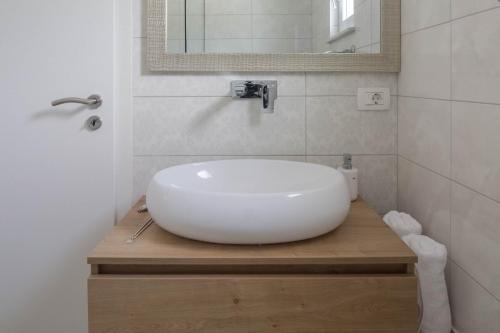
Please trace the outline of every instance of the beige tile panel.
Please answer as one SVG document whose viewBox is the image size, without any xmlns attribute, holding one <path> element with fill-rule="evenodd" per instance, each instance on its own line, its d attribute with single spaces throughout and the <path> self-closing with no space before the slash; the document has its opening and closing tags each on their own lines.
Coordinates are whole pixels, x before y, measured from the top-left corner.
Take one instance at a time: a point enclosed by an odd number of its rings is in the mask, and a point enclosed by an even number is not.
<svg viewBox="0 0 500 333">
<path fill-rule="evenodd" d="M 312 26 L 311 15 L 254 15 L 252 17 L 252 34 L 253 38 L 312 38 Z"/>
<path fill-rule="evenodd" d="M 312 0 L 244 0 L 252 3 L 252 10 L 253 14 L 311 14 L 312 10 Z M 329 1 L 327 0 L 319 0 L 322 1 Z"/>
<path fill-rule="evenodd" d="M 453 18 L 461 17 L 467 15 L 468 15 L 496 7 L 500 7 L 498 0 L 451 0 L 452 14 Z"/>
<path fill-rule="evenodd" d="M 247 14 L 247 15 L 251 14 L 251 2 L 247 0 L 204 0 L 205 4 L 205 11 L 206 15 L 242 15 Z"/>
<path fill-rule="evenodd" d="M 304 125 L 305 111 L 305 97 L 283 97 L 277 99 L 275 113 L 271 114 L 260 112 L 261 103 L 260 99 L 244 100 L 234 100 L 229 97 L 190 97 L 168 98 L 161 97 L 157 98 L 135 98 L 134 105 L 134 155 L 305 155 L 305 129 Z"/>
<path fill-rule="evenodd" d="M 451 141 L 450 137 L 451 127 L 451 102 L 438 100 L 415 98 L 400 97 L 398 108 L 398 153 L 408 159 L 413 161 L 447 177 L 450 177 L 450 157 Z"/>
<path fill-rule="evenodd" d="M 205 35 L 206 39 L 233 39 L 242 38 L 247 39 L 252 38 L 252 15 L 211 15 L 205 17 Z"/>
<path fill-rule="evenodd" d="M 392 73 L 306 73 L 306 81 L 307 95 L 312 96 L 352 95 L 357 95 L 357 89 L 361 87 L 380 87 L 389 88 L 392 95 L 397 95 L 397 75 Z"/>
<path fill-rule="evenodd" d="M 499 91 L 500 83 L 500 8 L 489 11 L 457 20 L 452 22 L 452 94 L 453 100 L 481 102 L 486 103 L 500 103 L 500 95 Z"/>
<path fill-rule="evenodd" d="M 391 109 L 384 111 L 357 111 L 357 99 L 352 96 L 337 96 L 333 97 L 307 97 L 307 151 L 309 155 L 340 155 L 344 153 L 350 153 L 354 155 L 365 154 L 395 154 L 396 128 L 396 103 L 392 103 Z"/>
<path fill-rule="evenodd" d="M 399 94 L 403 96 L 424 97 L 429 98 L 450 99 L 450 47 L 450 24 L 448 23 L 402 36 L 402 65 L 401 72 L 399 76 Z"/>
<path fill-rule="evenodd" d="M 423 228 L 424 234 L 447 246 L 448 250 L 450 246 L 450 197 L 451 185 L 449 180 L 415 164 L 403 158 L 399 158 L 398 165 L 398 198 L 399 210 L 410 214 L 422 224 Z"/>
<path fill-rule="evenodd" d="M 500 202 L 500 133 L 499 129 L 500 119 L 500 106 L 483 104 L 455 102 L 452 105 L 452 178 L 465 185 Z"/>
<path fill-rule="evenodd" d="M 450 300 L 453 320 L 453 324 L 458 333 L 495 333 L 499 332 L 500 324 L 500 302 L 485 290 L 466 273 L 459 267 L 453 263 L 448 263 L 451 267 L 451 275 Z"/>
<path fill-rule="evenodd" d="M 431 26 L 446 22 L 450 20 L 450 0 L 403 0 L 401 4 L 402 6 L 402 33 L 408 33 Z"/>
<path fill-rule="evenodd" d="M 499 262 L 500 258 L 500 204 L 489 199 L 460 185 L 454 183 L 452 186 L 452 197 L 451 210 L 452 214 L 451 231 L 451 257 L 458 265 L 464 269 L 480 283 L 485 288 L 498 299 L 500 299 L 500 266 Z"/>
</svg>

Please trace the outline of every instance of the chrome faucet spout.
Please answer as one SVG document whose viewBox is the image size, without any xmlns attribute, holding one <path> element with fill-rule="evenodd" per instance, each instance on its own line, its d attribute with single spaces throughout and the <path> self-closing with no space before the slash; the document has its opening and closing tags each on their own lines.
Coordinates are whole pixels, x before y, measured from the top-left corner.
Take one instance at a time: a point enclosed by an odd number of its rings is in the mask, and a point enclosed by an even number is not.
<svg viewBox="0 0 500 333">
<path fill-rule="evenodd" d="M 233 98 L 260 98 L 262 102 L 261 107 L 261 111 L 265 113 L 274 113 L 274 102 L 277 97 L 277 81 L 232 81 L 231 84 L 231 92 Z"/>
</svg>

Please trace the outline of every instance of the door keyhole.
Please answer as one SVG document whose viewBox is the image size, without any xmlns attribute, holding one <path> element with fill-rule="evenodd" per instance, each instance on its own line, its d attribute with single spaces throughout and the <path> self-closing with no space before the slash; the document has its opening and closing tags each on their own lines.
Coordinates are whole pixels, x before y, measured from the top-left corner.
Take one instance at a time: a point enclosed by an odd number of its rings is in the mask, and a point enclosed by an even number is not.
<svg viewBox="0 0 500 333">
<path fill-rule="evenodd" d="M 87 121 L 87 123 L 86 124 L 88 129 L 92 131 L 98 130 L 102 125 L 102 121 L 100 117 L 96 116 L 91 116 Z"/>
</svg>

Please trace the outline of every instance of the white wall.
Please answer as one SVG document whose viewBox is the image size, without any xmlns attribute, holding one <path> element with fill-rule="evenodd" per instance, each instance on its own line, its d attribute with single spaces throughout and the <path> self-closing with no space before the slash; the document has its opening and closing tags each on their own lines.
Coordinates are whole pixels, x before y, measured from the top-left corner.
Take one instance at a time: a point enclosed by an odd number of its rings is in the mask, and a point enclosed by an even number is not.
<svg viewBox="0 0 500 333">
<path fill-rule="evenodd" d="M 269 73 L 165 74 L 153 74 L 148 72 L 144 63 L 145 28 L 143 19 L 146 6 L 144 1 L 134 0 L 134 74 L 133 79 L 134 111 L 134 199 L 142 196 L 153 174 L 160 169 L 177 164 L 214 159 L 258 157 L 288 159 L 321 163 L 333 166 L 340 164 L 341 155 L 346 152 L 354 154 L 354 162 L 361 170 L 361 194 L 382 213 L 396 207 L 396 105 L 388 111 L 376 112 L 356 111 L 356 93 L 358 87 L 389 87 L 393 94 L 397 94 L 396 74 L 355 73 L 320 74 L 308 73 Z M 274 114 L 260 114 L 257 100 L 231 100 L 229 88 L 232 79 L 278 79 L 279 97 Z"/>
<path fill-rule="evenodd" d="M 115 90 L 114 131 L 115 136 L 114 139 L 115 191 L 115 220 L 118 221 L 122 219 L 128 211 L 133 203 L 132 193 L 133 191 L 132 183 L 133 175 L 133 121 L 132 106 L 133 102 L 132 95 L 132 56 L 133 42 L 130 38 L 133 30 L 132 17 L 132 2 L 135 0 L 115 0 L 115 71 L 114 86 Z"/>
<path fill-rule="evenodd" d="M 500 4 L 495 0 L 402 0 L 402 71 L 399 77 L 399 151 L 399 208 L 412 214 L 423 223 L 425 232 L 448 247 L 449 254 L 448 277 L 454 325 L 459 333 L 500 332 L 500 133 L 499 129 L 500 119 Z"/>
</svg>

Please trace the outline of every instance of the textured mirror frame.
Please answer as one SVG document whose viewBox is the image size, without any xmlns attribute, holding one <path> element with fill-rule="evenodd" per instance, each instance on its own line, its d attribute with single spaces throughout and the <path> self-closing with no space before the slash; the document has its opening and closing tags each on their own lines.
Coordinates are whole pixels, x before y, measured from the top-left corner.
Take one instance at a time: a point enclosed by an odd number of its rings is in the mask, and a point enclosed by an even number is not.
<svg viewBox="0 0 500 333">
<path fill-rule="evenodd" d="M 253 54 L 249 53 L 227 54 L 168 54 L 165 50 L 166 37 L 165 16 L 166 0 L 148 0 L 147 25 L 147 62 L 150 71 L 159 72 L 224 72 L 228 71 L 249 72 L 269 71 L 280 72 L 326 72 L 330 71 L 345 72 L 400 72 L 401 26 L 400 14 L 401 0 L 381 0 L 381 53 L 377 54 L 319 54 L 307 53 L 285 54 Z"/>
</svg>

